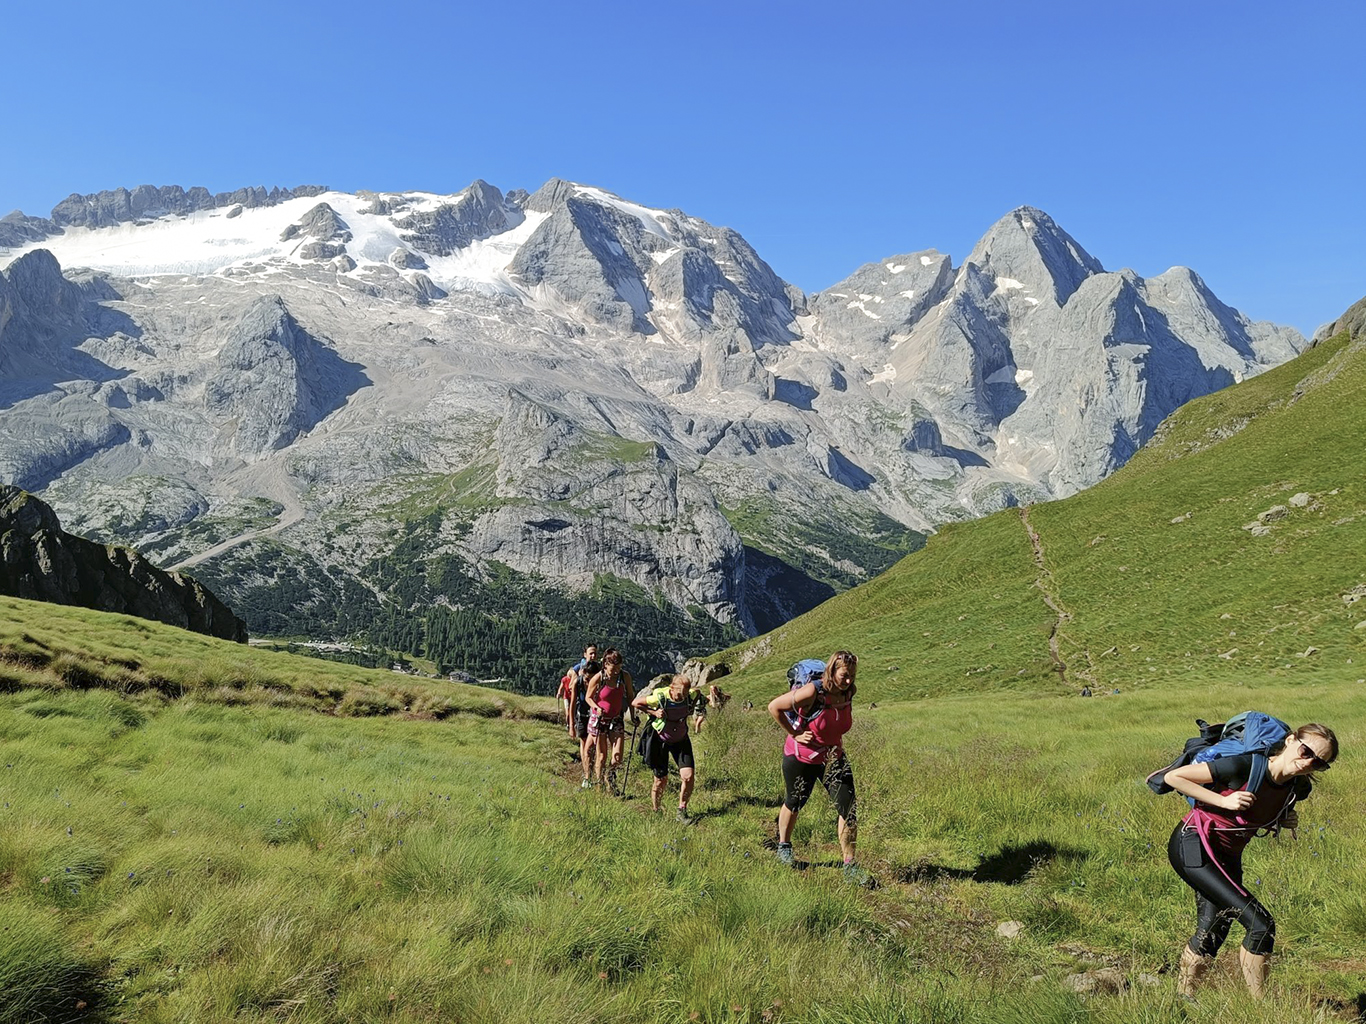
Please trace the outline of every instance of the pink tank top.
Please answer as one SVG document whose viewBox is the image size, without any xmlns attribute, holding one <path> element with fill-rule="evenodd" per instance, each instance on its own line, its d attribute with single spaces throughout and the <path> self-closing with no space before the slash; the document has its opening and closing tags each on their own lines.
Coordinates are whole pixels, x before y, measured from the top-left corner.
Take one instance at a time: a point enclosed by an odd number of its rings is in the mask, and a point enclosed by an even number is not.
<svg viewBox="0 0 1366 1024">
<path fill-rule="evenodd" d="M 622 706 L 625 690 L 619 678 L 616 684 L 602 683 L 595 698 L 598 705 L 604 709 L 599 713 L 601 717 L 610 719 L 618 717 L 622 714 Z"/>
<path fill-rule="evenodd" d="M 831 749 L 840 746 L 843 736 L 852 727 L 852 701 L 836 707 L 826 706 L 813 718 L 806 722 L 806 728 L 813 733 L 813 745 L 798 744 L 793 736 L 788 735 L 784 747 L 784 755 L 794 755 L 803 763 L 825 764 Z"/>
</svg>

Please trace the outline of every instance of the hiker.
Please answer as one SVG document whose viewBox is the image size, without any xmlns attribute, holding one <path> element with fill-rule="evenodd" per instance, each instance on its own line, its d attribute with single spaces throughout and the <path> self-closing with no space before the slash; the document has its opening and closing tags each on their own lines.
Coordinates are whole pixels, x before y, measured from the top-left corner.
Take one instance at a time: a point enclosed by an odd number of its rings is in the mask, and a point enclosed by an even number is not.
<svg viewBox="0 0 1366 1024">
<path fill-rule="evenodd" d="M 573 696 L 574 674 L 571 670 L 561 678 L 557 695 L 562 711 L 567 732 L 570 737 L 575 737 L 575 730 Z"/>
<path fill-rule="evenodd" d="M 606 784 L 612 794 L 617 795 L 616 775 L 623 758 L 625 744 L 624 711 L 635 694 L 632 675 L 623 668 L 623 657 L 616 648 L 608 648 L 604 653 L 600 670 L 588 679 L 585 698 L 590 708 L 588 730 L 596 748 L 596 771 L 598 779 Z"/>
<path fill-rule="evenodd" d="M 580 759 L 584 776 L 581 789 L 589 789 L 592 785 L 591 775 L 593 747 L 593 738 L 589 732 L 589 720 L 591 712 L 586 700 L 587 680 L 600 669 L 597 646 L 590 643 L 584 650 L 583 658 L 570 669 L 575 679 L 572 685 L 572 700 L 575 718 L 573 735 L 580 741 Z"/>
<path fill-rule="evenodd" d="M 1245 982 L 1252 997 L 1263 999 L 1274 938 L 1274 920 L 1265 907 L 1243 887 L 1242 852 L 1261 830 L 1295 829 L 1299 819 L 1293 805 L 1312 788 L 1307 775 L 1327 770 L 1338 754 L 1338 742 L 1331 728 L 1311 722 L 1292 731 L 1261 754 L 1253 752 L 1227 755 L 1166 770 L 1164 784 L 1194 800 L 1194 806 L 1172 832 L 1168 848 L 1169 860 L 1176 872 L 1196 893 L 1197 923 L 1194 935 L 1182 949 L 1177 986 L 1180 994 L 1190 998 L 1227 936 L 1233 919 L 1239 920 L 1246 932 L 1238 955 Z M 1264 771 L 1257 770 L 1256 758 L 1264 758 Z M 1252 780 L 1260 774 L 1260 786 Z"/>
<path fill-rule="evenodd" d="M 688 717 L 694 715 L 697 728 L 704 722 L 707 701 L 704 694 L 692 688 L 687 675 L 675 674 L 668 685 L 655 688 L 637 695 L 630 706 L 644 711 L 652 720 L 646 731 L 641 751 L 654 776 L 651 792 L 652 809 L 659 812 L 663 793 L 667 784 L 669 758 L 673 759 L 679 770 L 680 786 L 677 820 L 685 824 L 692 823 L 687 807 L 694 785 L 695 763 L 691 740 L 688 735 Z"/>
<path fill-rule="evenodd" d="M 791 837 L 798 816 L 818 781 L 824 786 L 837 811 L 839 839 L 846 877 L 862 885 L 869 881 L 868 873 L 856 865 L 857 820 L 853 770 L 843 748 L 843 737 L 852 725 L 852 703 L 856 690 L 857 657 L 847 651 L 837 651 L 826 666 L 815 660 L 799 662 L 789 674 L 791 688 L 768 704 L 769 713 L 787 734 L 782 762 L 785 796 L 779 812 L 777 859 L 785 865 L 795 866 Z"/>
</svg>

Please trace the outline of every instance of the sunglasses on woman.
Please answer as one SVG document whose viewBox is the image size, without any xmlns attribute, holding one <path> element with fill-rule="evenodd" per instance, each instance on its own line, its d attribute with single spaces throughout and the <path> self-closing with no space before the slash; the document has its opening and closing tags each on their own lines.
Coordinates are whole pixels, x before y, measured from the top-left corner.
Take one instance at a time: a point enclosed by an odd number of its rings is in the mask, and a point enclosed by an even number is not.
<svg viewBox="0 0 1366 1024">
<path fill-rule="evenodd" d="M 1327 771 L 1331 767 L 1330 763 L 1325 761 L 1316 755 L 1313 750 L 1301 742 L 1299 746 L 1301 758 L 1310 760 L 1311 764 L 1311 769 L 1317 771 Z"/>
</svg>

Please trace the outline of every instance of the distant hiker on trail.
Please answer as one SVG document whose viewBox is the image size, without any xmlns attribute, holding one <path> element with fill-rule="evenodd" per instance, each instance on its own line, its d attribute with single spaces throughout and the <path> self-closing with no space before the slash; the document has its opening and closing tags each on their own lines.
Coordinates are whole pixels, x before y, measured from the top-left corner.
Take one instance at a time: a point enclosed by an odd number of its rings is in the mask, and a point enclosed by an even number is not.
<svg viewBox="0 0 1366 1024">
<path fill-rule="evenodd" d="M 573 702 L 575 674 L 571 670 L 561 678 L 557 695 L 564 718 L 564 722 L 569 736 L 575 737 L 574 706 Z"/>
<path fill-rule="evenodd" d="M 704 694 L 692 688 L 687 675 L 675 674 L 669 685 L 640 693 L 632 703 L 632 707 L 643 710 L 653 720 L 645 733 L 641 752 L 654 776 L 651 794 L 652 808 L 660 811 L 662 796 L 667 784 L 669 758 L 673 759 L 678 768 L 681 782 L 677 818 L 682 823 L 692 823 L 687 806 L 694 785 L 695 763 L 691 740 L 688 735 L 688 717 L 694 714 L 699 727 L 705 719 L 707 702 Z"/>
<path fill-rule="evenodd" d="M 593 740 L 589 733 L 589 721 L 591 710 L 587 702 L 586 695 L 588 679 L 601 668 L 596 644 L 589 644 L 584 651 L 583 658 L 570 669 L 574 679 L 571 698 L 574 710 L 574 725 L 573 734 L 580 742 L 580 758 L 584 776 L 581 788 L 586 789 L 591 788 L 591 763 Z"/>
<path fill-rule="evenodd" d="M 1243 886 L 1242 852 L 1248 843 L 1263 830 L 1295 829 L 1299 820 L 1294 804 L 1306 797 L 1312 787 L 1308 775 L 1327 770 L 1339 752 L 1334 731 L 1320 724 L 1306 724 L 1259 750 L 1250 738 L 1243 744 L 1253 752 L 1224 754 L 1167 769 L 1158 782 L 1187 796 L 1194 806 L 1171 834 L 1167 853 L 1174 870 L 1196 893 L 1197 923 L 1194 935 L 1182 949 L 1177 987 L 1180 994 L 1190 998 L 1227 936 L 1233 920 L 1238 920 L 1246 931 L 1238 956 L 1250 995 L 1263 998 L 1276 929 L 1269 911 Z M 1248 733 L 1252 732 L 1254 716 L 1281 729 L 1288 728 L 1278 720 L 1252 711 L 1246 715 Z M 1202 735 L 1211 728 L 1201 723 Z"/>
<path fill-rule="evenodd" d="M 616 774 L 623 758 L 625 744 L 624 711 L 636 694 L 631 674 L 624 670 L 622 655 L 614 648 L 608 648 L 603 656 L 601 669 L 590 677 L 587 684 L 586 700 L 590 708 L 588 730 L 596 749 L 596 772 L 598 780 L 606 785 L 613 795 L 617 794 Z"/>
<path fill-rule="evenodd" d="M 824 786 L 838 813 L 838 831 L 846 877 L 862 885 L 870 881 L 868 873 L 856 865 L 856 803 L 853 771 L 842 745 L 843 737 L 852 725 L 852 704 L 856 689 L 857 658 L 851 652 L 839 651 L 831 657 L 828 667 L 814 658 L 800 662 L 789 672 L 790 690 L 768 703 L 769 713 L 787 734 L 782 762 L 785 796 L 778 818 L 778 860 L 785 865 L 795 866 L 791 838 L 797 817 L 819 781 Z"/>
</svg>

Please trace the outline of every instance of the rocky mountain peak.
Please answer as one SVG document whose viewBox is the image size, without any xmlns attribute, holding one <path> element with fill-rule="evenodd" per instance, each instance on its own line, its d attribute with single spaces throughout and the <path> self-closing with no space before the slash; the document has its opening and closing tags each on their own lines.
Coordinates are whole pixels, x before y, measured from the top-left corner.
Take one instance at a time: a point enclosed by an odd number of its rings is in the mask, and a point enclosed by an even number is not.
<svg viewBox="0 0 1366 1024">
<path fill-rule="evenodd" d="M 977 243 L 966 261 L 998 281 L 1012 282 L 1039 295 L 1049 295 L 1058 306 L 1063 306 L 1084 280 L 1093 274 L 1105 272 L 1103 266 L 1045 212 L 1029 206 L 1021 206 L 998 220 Z"/>
<path fill-rule="evenodd" d="M 287 445 L 343 403 L 350 394 L 369 382 L 356 365 L 345 362 L 330 348 L 313 337 L 293 318 L 280 295 L 265 295 L 255 300 L 228 334 L 216 360 L 216 371 L 205 387 L 205 404 L 214 415 L 229 418 L 232 449 L 240 456 L 251 459 Z"/>
</svg>

